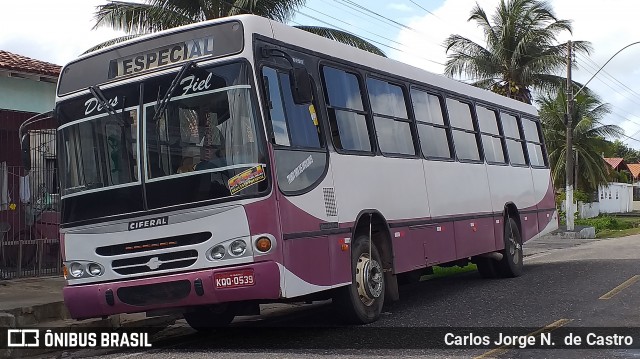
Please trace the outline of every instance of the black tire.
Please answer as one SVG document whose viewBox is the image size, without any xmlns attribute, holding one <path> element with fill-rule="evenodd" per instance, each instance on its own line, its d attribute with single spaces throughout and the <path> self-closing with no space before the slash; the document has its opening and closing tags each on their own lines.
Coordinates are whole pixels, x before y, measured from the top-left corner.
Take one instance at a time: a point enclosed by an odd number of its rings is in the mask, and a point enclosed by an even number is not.
<svg viewBox="0 0 640 359">
<path fill-rule="evenodd" d="M 219 305 L 214 305 L 199 307 L 197 309 L 183 313 L 184 318 L 193 329 L 203 332 L 210 331 L 216 328 L 228 326 L 233 320 L 236 314 L 234 306 L 227 304 L 217 304 Z"/>
<path fill-rule="evenodd" d="M 333 302 L 345 321 L 351 324 L 366 324 L 376 321 L 379 317 L 383 307 L 386 285 L 384 280 L 384 276 L 381 258 L 375 244 L 372 244 L 371 255 L 373 262 L 369 261 L 369 240 L 367 236 L 361 234 L 353 243 L 351 247 L 352 261 L 352 284 L 337 289 L 334 297 Z M 362 286 L 365 296 L 361 295 L 360 286 L 362 279 L 360 270 L 364 267 L 369 269 L 370 286 Z"/>
<path fill-rule="evenodd" d="M 498 268 L 497 270 L 498 263 L 495 259 L 487 258 L 480 257 L 475 259 L 475 263 L 480 274 L 482 278 L 489 279 L 493 279 L 498 277 Z"/>
<path fill-rule="evenodd" d="M 502 260 L 497 263 L 498 274 L 502 277 L 509 278 L 517 277 L 521 275 L 523 270 L 523 262 L 522 239 L 517 225 L 514 219 L 510 218 L 505 221 L 504 232 L 504 239 L 505 247 L 501 252 L 503 256 Z"/>
</svg>

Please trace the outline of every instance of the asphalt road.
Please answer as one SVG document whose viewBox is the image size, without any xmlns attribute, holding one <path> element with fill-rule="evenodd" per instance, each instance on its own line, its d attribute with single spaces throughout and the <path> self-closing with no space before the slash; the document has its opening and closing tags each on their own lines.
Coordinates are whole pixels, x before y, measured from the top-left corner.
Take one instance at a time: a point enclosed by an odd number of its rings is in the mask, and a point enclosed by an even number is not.
<svg viewBox="0 0 640 359">
<path fill-rule="evenodd" d="M 593 241 L 549 240 L 532 243 L 528 251 L 533 254 L 525 258 L 525 272 L 520 278 L 487 280 L 473 272 L 451 277 L 425 281 L 401 287 L 401 300 L 386 307 L 380 320 L 370 325 L 339 330 L 326 328 L 341 324 L 330 305 L 325 303 L 315 304 L 304 310 L 236 324 L 233 334 L 197 334 L 181 321 L 163 331 L 163 339 L 154 342 L 154 349 L 143 351 L 102 352 L 96 351 L 65 352 L 64 357 L 83 357 L 98 355 L 110 358 L 160 359 L 169 358 L 319 358 L 338 357 L 345 358 L 400 357 L 412 356 L 441 358 L 640 358 L 640 349 L 577 350 L 573 349 L 520 349 L 507 346 L 497 350 L 483 349 L 426 349 L 421 345 L 430 332 L 427 327 L 450 327 L 455 334 L 491 334 L 491 340 L 495 339 L 491 327 L 519 328 L 519 334 L 575 332 L 584 337 L 588 331 L 580 331 L 579 327 L 640 327 L 640 235 L 622 238 Z M 632 340 L 640 347 L 640 330 L 636 329 Z M 565 336 L 554 336 L 554 341 L 559 341 Z"/>
</svg>

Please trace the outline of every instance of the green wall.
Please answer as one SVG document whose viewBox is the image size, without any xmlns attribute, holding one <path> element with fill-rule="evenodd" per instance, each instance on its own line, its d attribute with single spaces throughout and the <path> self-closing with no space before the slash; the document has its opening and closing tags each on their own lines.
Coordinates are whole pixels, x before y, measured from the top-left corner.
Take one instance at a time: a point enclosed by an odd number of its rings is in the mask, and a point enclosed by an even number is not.
<svg viewBox="0 0 640 359">
<path fill-rule="evenodd" d="M 49 111 L 54 108 L 55 94 L 55 89 L 56 85 L 53 83 L 43 82 L 30 79 L 0 77 L 0 109 L 40 113 Z"/>
</svg>

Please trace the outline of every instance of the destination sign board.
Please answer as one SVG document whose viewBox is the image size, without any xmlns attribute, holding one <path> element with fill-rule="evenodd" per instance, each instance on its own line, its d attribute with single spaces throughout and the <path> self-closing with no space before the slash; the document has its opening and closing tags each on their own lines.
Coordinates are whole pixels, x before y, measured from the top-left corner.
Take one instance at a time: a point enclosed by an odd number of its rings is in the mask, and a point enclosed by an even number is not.
<svg viewBox="0 0 640 359">
<path fill-rule="evenodd" d="M 147 72 L 192 60 L 223 57 L 240 53 L 243 49 L 245 43 L 243 26 L 241 22 L 237 20 L 216 23 L 206 22 L 196 25 L 192 28 L 174 32 L 169 31 L 158 33 L 153 36 L 117 45 L 105 51 L 97 51 L 91 55 L 72 62 L 65 66 L 61 74 L 58 87 L 58 94 L 62 95 L 84 89 L 90 86 L 100 85 L 114 80 Z"/>
<path fill-rule="evenodd" d="M 111 72 L 115 69 L 115 73 L 110 77 L 115 77 L 129 75 L 159 67 L 177 63 L 202 57 L 214 55 L 214 51 L 215 39 L 211 36 L 202 38 L 189 40 L 179 43 L 151 50 L 111 61 L 110 66 Z"/>
</svg>

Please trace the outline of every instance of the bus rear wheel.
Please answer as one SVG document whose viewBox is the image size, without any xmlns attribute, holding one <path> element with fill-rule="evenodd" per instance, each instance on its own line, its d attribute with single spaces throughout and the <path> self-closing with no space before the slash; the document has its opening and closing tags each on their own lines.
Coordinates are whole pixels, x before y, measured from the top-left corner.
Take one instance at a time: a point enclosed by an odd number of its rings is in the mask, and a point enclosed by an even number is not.
<svg viewBox="0 0 640 359">
<path fill-rule="evenodd" d="M 375 244 L 371 243 L 371 251 L 369 251 L 370 242 L 367 236 L 363 235 L 356 238 L 352 246 L 352 283 L 344 287 L 338 288 L 333 300 L 338 310 L 349 323 L 356 324 L 365 324 L 373 322 L 379 318 L 384 302 L 385 288 L 385 284 L 381 258 Z"/>
<path fill-rule="evenodd" d="M 191 311 L 185 312 L 183 316 L 187 323 L 194 329 L 198 331 L 210 331 L 218 327 L 226 327 L 232 322 L 236 314 L 234 306 L 230 304 L 226 303 L 222 304 L 203 306 Z"/>
<path fill-rule="evenodd" d="M 505 221 L 504 232 L 504 239 L 505 247 L 502 252 L 503 256 L 502 260 L 497 263 L 496 268 L 500 276 L 507 278 L 517 277 L 521 275 L 523 270 L 523 260 L 522 239 L 517 225 L 514 219 L 510 218 Z"/>
</svg>

